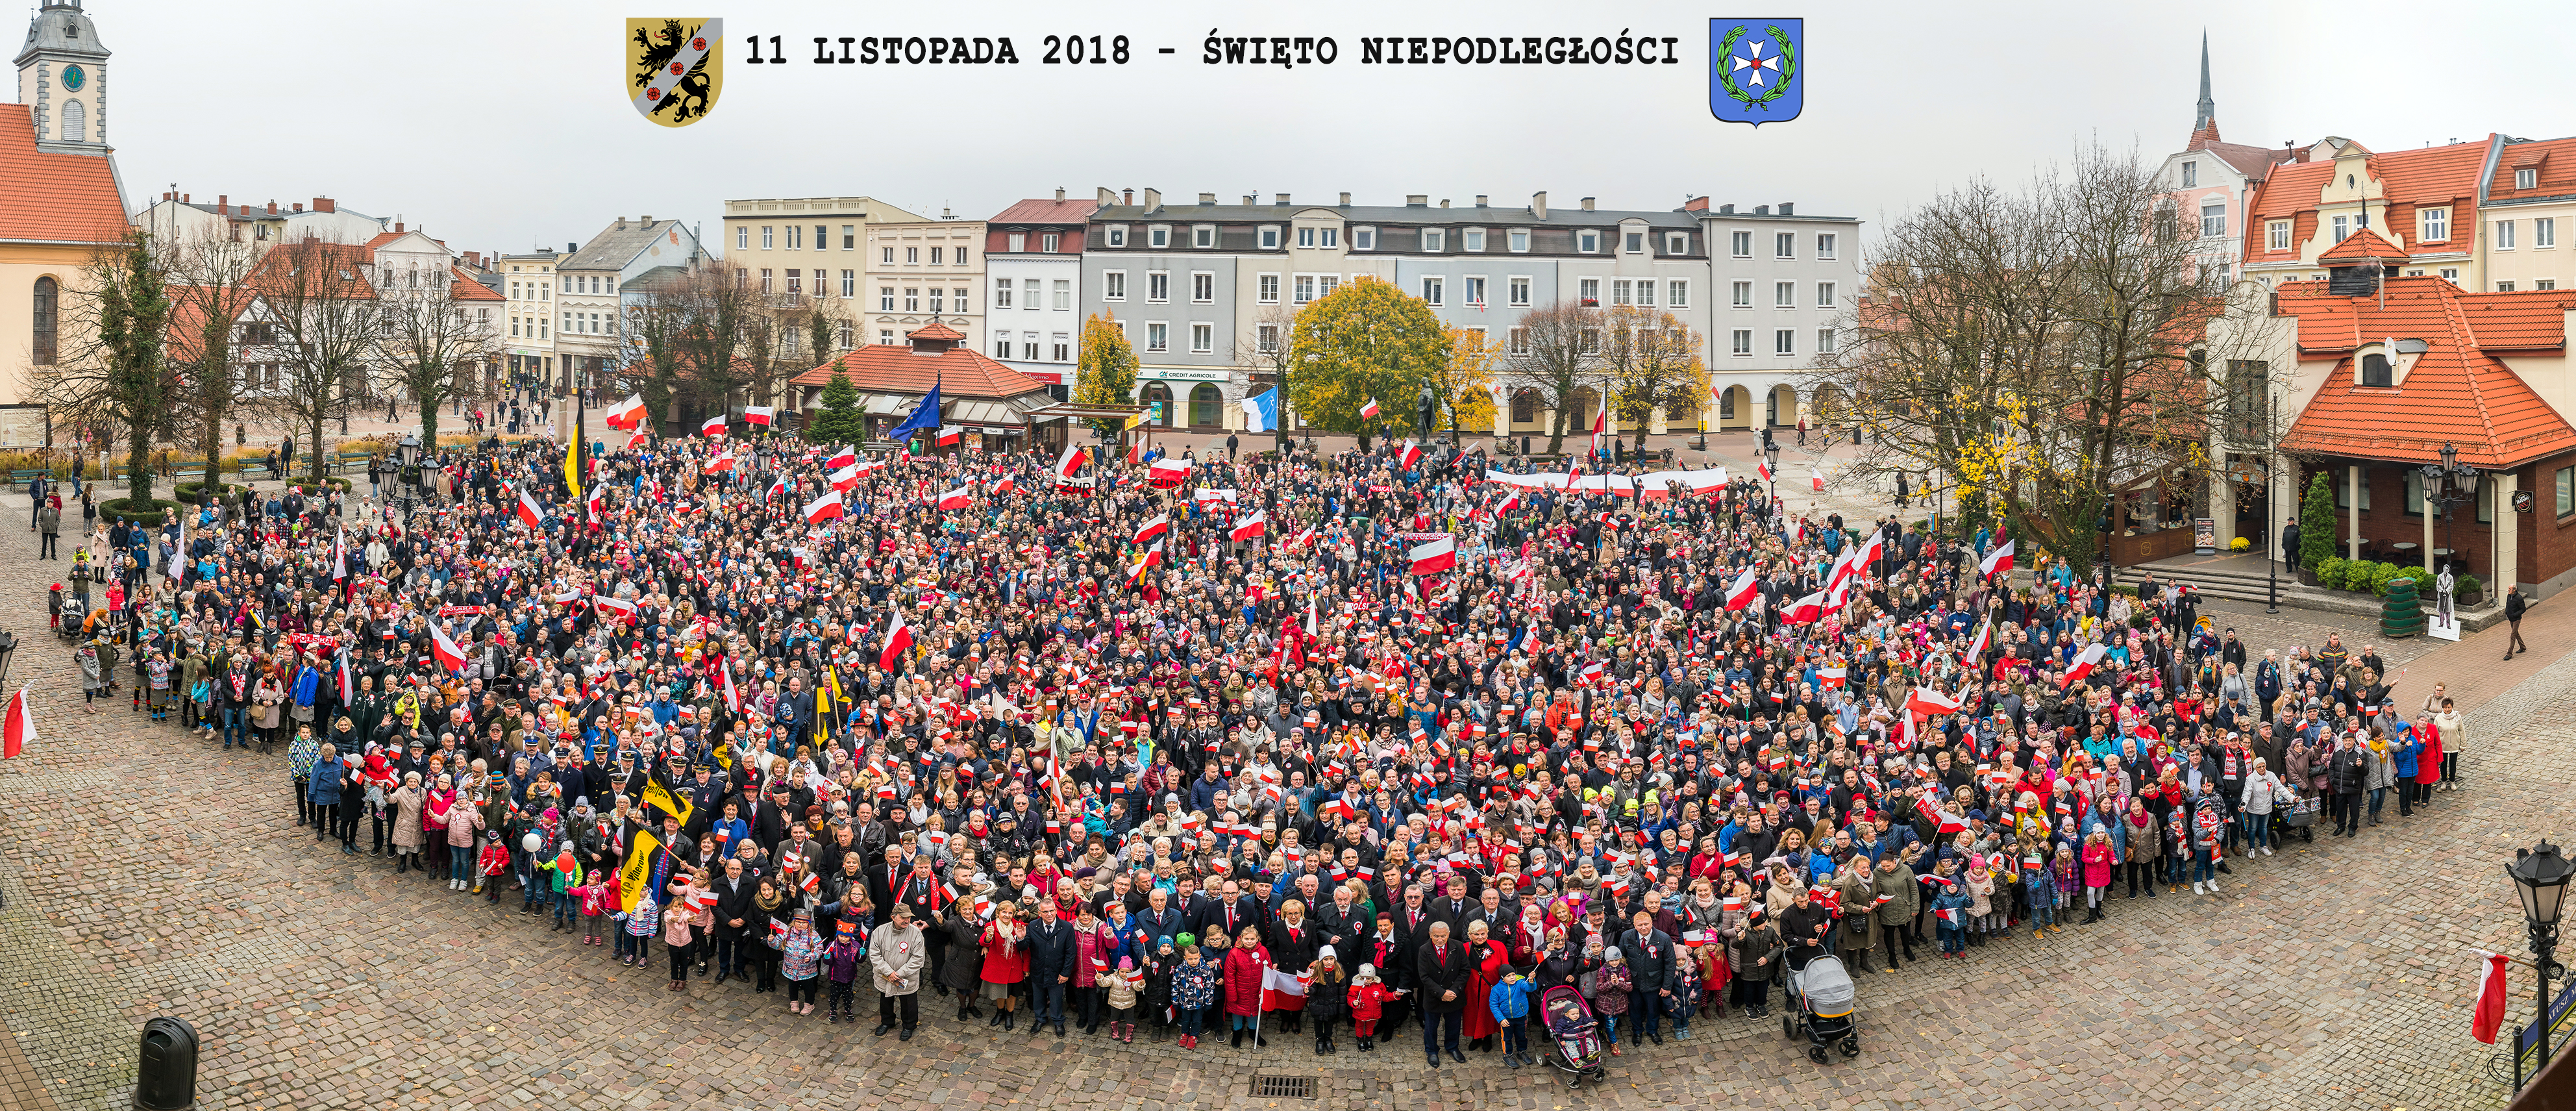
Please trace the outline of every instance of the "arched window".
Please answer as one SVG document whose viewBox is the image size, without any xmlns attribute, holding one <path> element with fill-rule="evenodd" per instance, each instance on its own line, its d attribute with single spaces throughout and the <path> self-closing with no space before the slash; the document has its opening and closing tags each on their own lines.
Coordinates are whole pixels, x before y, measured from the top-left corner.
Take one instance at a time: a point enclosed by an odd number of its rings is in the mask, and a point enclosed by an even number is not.
<svg viewBox="0 0 2576 1111">
<path fill-rule="evenodd" d="M 72 100 L 65 103 L 62 115 L 63 119 L 62 132 L 63 142 L 84 142 L 86 133 L 85 106 L 82 101 Z"/>
<path fill-rule="evenodd" d="M 58 289 L 56 281 L 49 276 L 39 276 L 34 283 L 32 332 L 33 362 L 37 365 L 53 365 L 57 358 L 57 333 Z"/>
<path fill-rule="evenodd" d="M 2387 355 L 2374 353 L 2364 356 L 2361 371 L 2361 385 L 2368 387 L 2393 387 L 2393 378 L 2391 365 Z"/>
<path fill-rule="evenodd" d="M 1172 424 L 1172 400 L 1170 392 L 1166 384 L 1156 381 L 1146 383 L 1139 397 L 1140 404 L 1146 407 L 1148 421 L 1154 425 L 1167 427 Z"/>
<path fill-rule="evenodd" d="M 1193 427 L 1213 427 L 1221 422 L 1222 397 L 1220 389 L 1212 384 L 1201 384 L 1192 391 L 1190 423 Z"/>
</svg>

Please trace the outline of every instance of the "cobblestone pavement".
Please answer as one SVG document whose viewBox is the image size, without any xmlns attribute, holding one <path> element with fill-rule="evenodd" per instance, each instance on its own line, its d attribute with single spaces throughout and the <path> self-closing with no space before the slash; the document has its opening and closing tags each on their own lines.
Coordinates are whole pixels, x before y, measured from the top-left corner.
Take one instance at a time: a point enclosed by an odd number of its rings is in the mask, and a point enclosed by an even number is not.
<svg viewBox="0 0 2576 1111">
<path fill-rule="evenodd" d="M 0 1106 L 89 1111 L 128 1104 L 140 1023 L 156 1013 L 190 1018 L 205 1036 L 200 1095 L 208 1111 L 284 1108 L 735 1108 L 980 1106 L 1536 1108 L 1701 1104 L 1908 1111 L 1960 1108 L 2490 1109 L 2505 1102 L 2467 1028 L 2475 965 L 2467 947 L 2520 951 L 2519 916 L 2498 866 L 2516 845 L 2565 834 L 2559 786 L 2576 776 L 2576 607 L 2541 606 L 2525 625 L 2535 653 L 2504 663 L 2498 629 L 2452 645 L 2382 644 L 2415 684 L 2446 677 L 2469 708 L 2468 791 L 2350 839 L 2240 863 L 2223 896 L 2116 900 L 2108 921 L 2035 941 L 2025 933 L 1947 961 L 1862 977 L 1863 1056 L 1815 1067 L 1768 1024 L 1732 1016 L 1615 1060 L 1610 1085 L 1572 1098 L 1550 1074 L 1492 1063 L 1424 1070 L 1408 1027 L 1375 1054 L 1319 1058 L 1294 1034 L 1261 1051 L 1030 1036 L 951 1024 L 944 999 L 926 999 L 923 1034 L 909 1043 L 785 1014 L 780 997 L 697 983 L 675 998 L 658 971 L 619 968 L 607 954 L 372 860 L 324 851 L 294 826 L 282 753 L 235 754 L 145 723 L 120 703 L 84 714 L 67 651 L 26 618 L 7 623 L 24 638 L 10 677 L 33 690 L 41 740 L 0 773 Z M 2367 632 L 2360 620 L 2295 612 L 2229 615 L 2255 646 Z M 15 558 L 0 566 L 0 613 L 33 614 L 57 565 Z M 1257 1071 L 1319 1078 L 1318 1101 L 1251 1099 L 1247 1081 Z"/>
</svg>

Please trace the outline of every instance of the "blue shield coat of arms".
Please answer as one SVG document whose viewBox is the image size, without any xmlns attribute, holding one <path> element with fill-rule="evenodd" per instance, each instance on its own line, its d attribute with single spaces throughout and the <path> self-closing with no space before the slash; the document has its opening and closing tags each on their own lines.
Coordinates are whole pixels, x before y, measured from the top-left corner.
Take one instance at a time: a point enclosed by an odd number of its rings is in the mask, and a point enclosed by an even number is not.
<svg viewBox="0 0 2576 1111">
<path fill-rule="evenodd" d="M 1803 109 L 1803 19 L 1711 19 L 1712 64 L 1710 102 L 1711 112 L 1718 120 L 1756 125 L 1795 119 Z"/>
</svg>

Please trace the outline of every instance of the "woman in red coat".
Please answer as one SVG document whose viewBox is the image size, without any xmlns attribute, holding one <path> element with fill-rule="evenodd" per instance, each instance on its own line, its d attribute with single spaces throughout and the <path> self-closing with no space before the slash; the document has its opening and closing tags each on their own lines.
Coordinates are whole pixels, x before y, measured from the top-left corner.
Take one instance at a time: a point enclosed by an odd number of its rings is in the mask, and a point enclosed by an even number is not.
<svg viewBox="0 0 2576 1111">
<path fill-rule="evenodd" d="M 1481 920 L 1473 920 L 1468 924 L 1465 948 L 1470 966 L 1468 989 L 1463 996 L 1465 1011 L 1462 1024 L 1462 1036 L 1477 1044 L 1470 1047 L 1488 1051 L 1496 1047 L 1490 1043 L 1500 1032 L 1500 1026 L 1488 1006 L 1488 994 L 1510 966 L 1509 953 L 1503 942 L 1490 938 L 1487 925 Z"/>
<path fill-rule="evenodd" d="M 1026 978 L 1029 960 L 1025 944 L 1026 930 L 1019 922 L 1015 904 L 1005 901 L 996 909 L 994 919 L 982 932 L 981 941 L 984 952 L 981 996 L 995 1003 L 1001 1027 L 1007 1031 L 1014 1027 L 1015 987 Z"/>
<path fill-rule="evenodd" d="M 1263 983 L 1270 961 L 1258 927 L 1247 926 L 1223 960 L 1224 1008 L 1231 1020 L 1232 1046 L 1239 1048 L 1247 1032 L 1256 1031 L 1255 1021 L 1262 1008 Z M 1256 1047 L 1267 1042 L 1254 1032 Z"/>
</svg>

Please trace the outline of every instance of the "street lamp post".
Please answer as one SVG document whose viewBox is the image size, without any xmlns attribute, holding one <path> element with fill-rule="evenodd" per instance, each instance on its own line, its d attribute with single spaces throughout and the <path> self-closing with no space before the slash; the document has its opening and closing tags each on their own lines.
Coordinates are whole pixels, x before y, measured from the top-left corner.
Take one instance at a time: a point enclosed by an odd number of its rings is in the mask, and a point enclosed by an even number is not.
<svg viewBox="0 0 2576 1111">
<path fill-rule="evenodd" d="M 2565 859 L 2556 845 L 2544 840 L 2536 848 L 2518 850 L 2515 861 L 2505 866 L 2522 905 L 2539 982 L 2536 1055 L 2532 1076 L 2545 1067 L 2549 1057 L 2549 984 L 2556 967 L 2553 956 L 2564 899 L 2571 878 L 2576 878 L 2576 866 Z M 2515 1088 L 2519 1091 L 2525 1078 L 2520 1066 L 2521 1055 L 2517 1044 L 2514 1054 L 2516 1065 Z"/>
<path fill-rule="evenodd" d="M 2445 563 L 2458 557 L 2454 507 L 2474 500 L 2481 477 L 2478 469 L 2458 463 L 2458 452 L 2454 444 L 2446 441 L 2439 452 L 2441 462 L 2420 467 L 2426 500 L 2440 505 L 2444 526 Z M 2439 570 L 2448 572 L 2447 564 Z"/>
<path fill-rule="evenodd" d="M 1762 450 L 1769 475 L 1769 497 L 1775 504 L 1777 501 L 1776 493 L 1778 464 L 1780 449 L 1776 439 L 1770 436 L 1766 430 Z"/>
<path fill-rule="evenodd" d="M 2267 615 L 2279 615 L 2277 573 L 2282 560 L 2290 554 L 2280 550 L 2279 533 L 2275 526 L 2278 480 L 2277 473 L 2278 393 L 2267 393 L 2265 476 L 2265 547 L 2272 557 L 2267 560 Z"/>
</svg>

